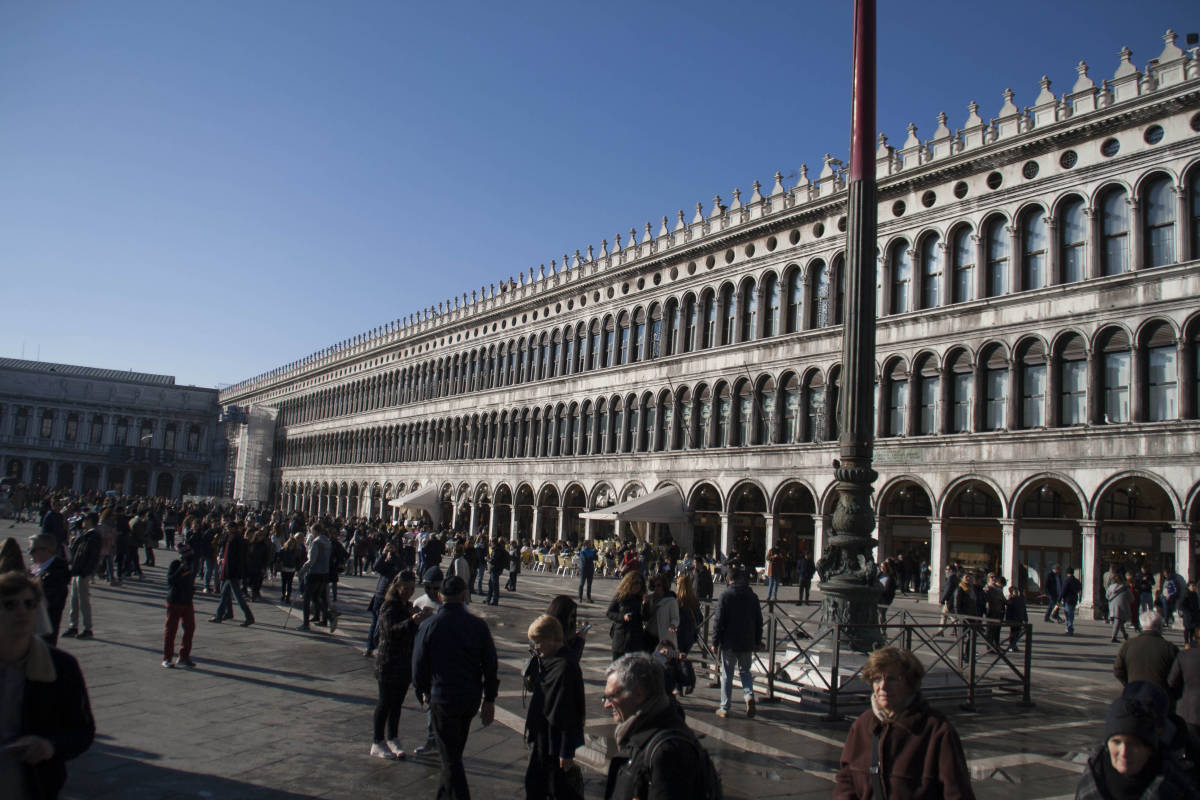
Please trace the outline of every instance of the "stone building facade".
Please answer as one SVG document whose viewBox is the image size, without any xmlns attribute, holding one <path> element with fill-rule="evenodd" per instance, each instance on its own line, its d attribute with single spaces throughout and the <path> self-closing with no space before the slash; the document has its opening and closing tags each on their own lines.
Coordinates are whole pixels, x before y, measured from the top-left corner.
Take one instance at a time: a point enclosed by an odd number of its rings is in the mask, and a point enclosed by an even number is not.
<svg viewBox="0 0 1200 800">
<path fill-rule="evenodd" d="M 173 376 L 148 374 L 16 359 L 0 359 L 0 459 L 5 475 L 24 483 L 80 492 L 112 490 L 135 495 L 175 498 L 185 495 L 219 493 L 224 442 L 217 434 L 218 392 L 214 389 L 176 385 Z"/>
<path fill-rule="evenodd" d="M 935 565 L 931 597 L 940 590 L 940 566 L 951 560 L 998 569 L 1033 588 L 1053 562 L 1082 567 L 1087 605 L 1096 598 L 1100 571 L 1109 561 L 1194 572 L 1200 484 L 1200 61 L 1167 33 L 1162 53 L 1141 70 L 1123 49 L 1113 75 L 1098 86 L 1082 63 L 1074 87 L 1060 95 L 1044 80 L 1030 107 L 1019 108 L 1008 90 L 996 118 L 984 119 L 972 102 L 962 127 L 952 131 L 943 113 L 928 140 L 911 126 L 900 148 L 879 137 L 876 501 L 881 557 L 898 553 Z M 614 523 L 595 518 L 597 510 L 670 488 L 695 550 L 737 550 L 759 561 L 772 543 L 819 554 L 833 512 L 846 190 L 842 165 L 827 155 L 818 175 L 732 194 L 575 255 L 448 301 L 227 389 L 221 402 L 277 408 L 272 484 L 276 502 L 286 508 L 345 515 L 388 515 L 388 500 L 430 490 L 448 522 L 494 535 L 572 539 L 612 536 Z M 634 526 L 659 536 L 666 526 Z"/>
</svg>

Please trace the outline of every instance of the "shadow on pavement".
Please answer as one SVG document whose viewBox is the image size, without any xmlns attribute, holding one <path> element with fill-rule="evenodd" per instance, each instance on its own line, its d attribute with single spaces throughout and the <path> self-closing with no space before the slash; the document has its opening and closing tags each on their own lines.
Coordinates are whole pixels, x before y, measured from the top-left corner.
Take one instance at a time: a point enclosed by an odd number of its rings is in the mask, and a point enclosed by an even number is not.
<svg viewBox="0 0 1200 800">
<path fill-rule="evenodd" d="M 160 758 L 158 754 L 117 746 L 104 740 L 108 737 L 97 736 L 96 742 L 88 752 L 68 764 L 68 780 L 59 796 L 65 800 L 135 800 L 141 798 L 148 800 L 171 800 L 175 798 L 237 798 L 241 800 L 309 800 L 315 796 L 294 793 L 275 788 L 258 786 L 241 781 L 162 767 L 152 763 Z"/>
</svg>

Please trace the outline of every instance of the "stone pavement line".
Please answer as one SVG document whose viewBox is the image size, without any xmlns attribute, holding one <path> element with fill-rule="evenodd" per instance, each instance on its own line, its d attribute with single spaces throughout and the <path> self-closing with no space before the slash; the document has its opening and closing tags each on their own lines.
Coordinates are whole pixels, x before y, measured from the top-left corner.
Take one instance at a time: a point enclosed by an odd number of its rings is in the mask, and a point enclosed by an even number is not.
<svg viewBox="0 0 1200 800">
<path fill-rule="evenodd" d="M 369 758 L 370 720 L 376 692 L 371 662 L 359 655 L 369 618 L 363 611 L 375 585 L 375 576 L 342 578 L 339 595 L 342 617 L 336 634 L 296 632 L 300 611 L 275 602 L 278 582 L 267 582 L 263 595 L 272 599 L 252 605 L 259 622 L 250 628 L 206 623 L 217 602 L 212 595 L 197 596 L 196 671 L 160 668 L 166 568 L 173 554 L 158 550 L 158 567 L 146 568 L 146 580 L 114 588 L 98 584 L 93 595 L 98 640 L 64 640 L 64 648 L 80 658 L 98 720 L 99 734 L 93 749 L 69 765 L 70 779 L 63 798 L 175 800 L 186 797 L 304 800 L 311 798 L 429 797 L 439 774 L 436 757 L 390 762 Z M 1083 766 L 1076 760 L 1095 749 L 1103 733 L 1102 713 L 1119 686 L 1110 674 L 1115 647 L 1104 624 L 1082 620 L 1074 640 L 1035 621 L 1035 709 L 1022 709 L 1009 702 L 983 701 L 979 713 L 964 713 L 953 703 L 939 704 L 958 728 L 974 771 L 989 773 L 975 781 L 979 800 L 1070 797 Z M 758 719 L 713 719 L 718 691 L 703 685 L 682 701 L 689 718 L 715 757 L 731 798 L 827 797 L 844 735 L 857 710 L 833 722 L 790 702 L 760 703 Z M 479 794 L 519 794 L 528 754 L 520 737 L 525 716 L 520 689 L 526 626 L 556 594 L 574 595 L 575 581 L 555 576 L 523 575 L 519 594 L 505 593 L 500 607 L 471 606 L 471 611 L 488 620 L 503 660 L 497 726 L 473 726 L 465 755 L 472 788 Z M 584 659 L 589 736 L 607 736 L 613 725 L 597 701 L 608 654 L 606 601 L 581 606 L 581 618 L 594 625 Z M 424 713 L 409 696 L 401 718 L 401 738 L 409 749 L 424 739 Z M 587 797 L 602 795 L 602 778 L 585 771 Z M 936 618 L 936 607 L 912 602 L 916 614 Z M 610 596 L 616 581 L 597 585 L 597 598 Z"/>
</svg>

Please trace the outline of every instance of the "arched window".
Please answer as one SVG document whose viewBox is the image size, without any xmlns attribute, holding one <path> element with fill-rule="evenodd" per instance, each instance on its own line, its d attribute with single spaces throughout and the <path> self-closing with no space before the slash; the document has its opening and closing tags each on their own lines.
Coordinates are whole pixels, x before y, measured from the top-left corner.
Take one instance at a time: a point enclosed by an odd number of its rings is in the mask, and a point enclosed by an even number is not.
<svg viewBox="0 0 1200 800">
<path fill-rule="evenodd" d="M 574 405 L 570 412 L 560 407 L 558 416 L 559 436 L 559 455 L 566 456 L 572 455 L 573 449 L 574 436 L 577 430 L 578 418 L 578 407 Z"/>
<path fill-rule="evenodd" d="M 1007 290 L 1007 276 L 1009 265 L 1009 238 L 1003 217 L 993 217 L 985 226 L 985 252 L 987 291 L 987 297 L 996 297 L 1005 294 Z"/>
<path fill-rule="evenodd" d="M 1009 374 L 1008 363 L 1002 348 L 995 346 L 986 351 L 983 357 L 984 367 L 984 430 L 1003 430 L 1008 426 L 1007 411 Z"/>
<path fill-rule="evenodd" d="M 928 356 L 923 358 L 913 371 L 914 377 L 919 381 L 917 398 L 919 405 L 917 417 L 917 433 L 921 435 L 931 435 L 939 433 L 938 418 L 938 410 L 941 386 L 939 368 L 934 358 Z"/>
<path fill-rule="evenodd" d="M 768 378 L 759 385 L 755 399 L 756 423 L 753 433 L 753 444 L 773 444 L 776 440 L 776 387 L 773 379 Z"/>
<path fill-rule="evenodd" d="M 727 284 L 721 288 L 720 300 L 721 306 L 721 315 L 723 322 L 720 341 L 721 345 L 728 345 L 733 343 L 736 320 L 736 306 L 733 287 Z"/>
<path fill-rule="evenodd" d="M 924 236 L 921 245 L 920 253 L 921 275 L 922 282 L 921 289 L 921 307 L 925 309 L 934 308 L 940 305 L 940 292 L 943 273 L 942 249 L 939 236 L 935 233 Z"/>
<path fill-rule="evenodd" d="M 782 412 L 780 436 L 778 440 L 782 443 L 787 444 L 801 440 L 798 430 L 801 392 L 798 377 L 794 373 L 789 375 L 783 383 L 780 401 L 780 408 Z"/>
<path fill-rule="evenodd" d="M 1073 197 L 1063 203 L 1061 207 L 1059 228 L 1060 242 L 1060 266 L 1062 283 L 1071 283 L 1081 281 L 1087 276 L 1086 259 L 1086 244 L 1088 233 L 1084 202 L 1081 198 Z"/>
<path fill-rule="evenodd" d="M 615 334 L 616 323 L 611 315 L 605 318 L 605 326 L 603 350 L 603 362 L 605 367 L 610 367 L 620 362 L 616 361 Z"/>
<path fill-rule="evenodd" d="M 804 388 L 804 397 L 805 415 L 801 440 L 807 442 L 819 442 L 823 440 L 826 430 L 826 386 L 822 374 L 815 371 L 809 375 Z"/>
<path fill-rule="evenodd" d="M 801 317 L 803 297 L 803 286 L 799 269 L 794 267 L 787 272 L 786 287 L 787 304 L 785 322 L 785 333 L 793 333 L 800 330 L 802 321 Z"/>
<path fill-rule="evenodd" d="M 666 303 L 663 321 L 662 344 L 662 353 L 667 356 L 676 355 L 678 346 L 676 340 L 679 330 L 679 307 L 677 301 L 672 297 Z"/>
<path fill-rule="evenodd" d="M 587 332 L 584 323 L 580 322 L 576 327 L 575 345 L 576 351 L 576 362 L 575 373 L 583 373 L 587 368 L 586 356 L 587 342 Z"/>
<path fill-rule="evenodd" d="M 752 278 L 742 283 L 741 289 L 742 307 L 740 341 L 745 342 L 755 340 L 757 331 L 758 300 L 756 283 Z"/>
<path fill-rule="evenodd" d="M 1131 352 L 1128 338 L 1123 331 L 1118 330 L 1110 333 L 1101 339 L 1100 354 L 1102 361 L 1102 382 L 1103 422 L 1108 423 L 1122 423 L 1130 421 L 1130 408 L 1129 410 Z"/>
<path fill-rule="evenodd" d="M 560 333 L 556 329 L 552 334 L 548 362 L 548 373 L 544 371 L 543 376 L 552 378 L 558 376 L 561 357 L 561 350 Z"/>
<path fill-rule="evenodd" d="M 1177 388 L 1178 383 L 1177 362 L 1177 347 L 1171 327 L 1165 324 L 1158 324 L 1146 339 L 1147 389 L 1147 419 L 1152 422 L 1178 419 Z"/>
<path fill-rule="evenodd" d="M 763 328 L 765 337 L 775 336 L 777 332 L 778 317 L 780 309 L 781 297 L 779 283 L 776 276 L 773 272 L 767 274 L 765 279 L 764 292 L 766 303 L 766 316 L 764 320 Z"/>
<path fill-rule="evenodd" d="M 1027 210 L 1021 215 L 1022 271 L 1022 290 L 1036 290 L 1046 285 L 1046 273 L 1048 238 L 1046 222 L 1043 209 L 1035 207 Z"/>
<path fill-rule="evenodd" d="M 717 317 L 716 298 L 711 290 L 706 290 L 701 298 L 703 325 L 701 348 L 710 348 L 715 345 L 716 323 Z"/>
<path fill-rule="evenodd" d="M 1168 176 L 1160 175 L 1149 179 L 1143 187 L 1142 209 L 1145 227 L 1145 267 L 1165 266 L 1175 262 L 1175 225 L 1176 209 L 1175 196 L 1171 180 Z"/>
<path fill-rule="evenodd" d="M 954 233 L 954 293 L 953 302 L 966 302 L 974 300 L 974 242 L 971 238 L 971 229 L 963 225 Z"/>
<path fill-rule="evenodd" d="M 649 336 L 649 357 L 654 360 L 664 354 L 663 327 L 663 315 L 661 307 L 656 304 L 651 308 L 649 324 L 650 329 Z"/>
<path fill-rule="evenodd" d="M 618 322 L 618 349 L 616 361 L 616 365 L 623 365 L 631 363 L 629 351 L 630 343 L 630 319 L 628 313 L 622 312 L 619 317 Z"/>
<path fill-rule="evenodd" d="M 613 439 L 609 452 L 616 453 L 626 452 L 625 445 L 625 422 L 626 416 L 624 402 L 619 398 L 614 398 L 612 404 L 613 426 Z"/>
<path fill-rule="evenodd" d="M 609 445 L 609 424 L 608 406 L 606 400 L 602 399 L 597 402 L 597 440 L 595 450 L 596 454 L 604 454 L 610 452 Z"/>
<path fill-rule="evenodd" d="M 655 444 L 654 449 L 659 451 L 675 449 L 673 424 L 674 420 L 673 409 L 673 397 L 669 392 L 665 392 L 659 396 L 658 405 L 658 424 L 655 436 Z"/>
<path fill-rule="evenodd" d="M 1020 408 L 1020 418 L 1017 422 L 1017 427 L 1028 429 L 1046 426 L 1045 405 L 1047 382 L 1047 365 L 1044 350 L 1040 342 L 1034 341 L 1023 347 L 1020 352 L 1020 369 L 1019 374 L 1021 403 Z"/>
<path fill-rule="evenodd" d="M 646 316 L 643 309 L 637 308 L 634 313 L 632 325 L 631 347 L 629 353 L 629 361 L 626 363 L 635 363 L 642 360 L 643 355 L 646 342 Z"/>
<path fill-rule="evenodd" d="M 752 443 L 753 416 L 753 394 L 752 387 L 747 380 L 740 384 L 737 394 L 737 401 L 734 409 L 735 417 L 735 440 L 733 444 L 740 446 L 746 446 Z"/>
<path fill-rule="evenodd" d="M 810 323 L 812 328 L 820 328 L 829 326 L 833 324 L 832 303 L 832 280 L 829 268 L 823 260 L 818 259 L 810 265 L 810 280 L 812 284 L 812 294 L 813 298 Z"/>
<path fill-rule="evenodd" d="M 637 440 L 640 429 L 640 405 L 638 399 L 634 396 L 629 396 L 626 401 L 627 411 L 627 425 L 624 434 L 624 439 L 625 445 L 622 452 L 637 452 Z"/>
<path fill-rule="evenodd" d="M 908 410 L 908 375 L 903 362 L 896 360 L 887 376 L 886 389 L 887 415 L 884 434 L 888 436 L 903 436 L 906 432 L 906 425 Z"/>
<path fill-rule="evenodd" d="M 890 262 L 892 270 L 892 292 L 890 313 L 895 314 L 905 313 L 910 309 L 909 303 L 912 278 L 912 263 L 908 241 L 900 240 L 892 245 L 890 252 Z"/>
<path fill-rule="evenodd" d="M 602 363 L 600 359 L 601 353 L 601 346 L 600 331 L 601 323 L 597 320 L 592 320 L 589 326 L 589 369 L 593 371 L 599 369 Z"/>
<path fill-rule="evenodd" d="M 553 455 L 554 440 L 555 416 L 551 407 L 546 407 L 543 416 L 543 428 L 542 432 L 543 436 L 541 447 L 541 453 L 542 457 L 548 457 Z"/>
<path fill-rule="evenodd" d="M 1071 336 L 1061 345 L 1059 371 L 1059 416 L 1062 427 L 1086 424 L 1087 366 L 1085 343 L 1080 336 Z"/>
<path fill-rule="evenodd" d="M 709 387 L 702 387 L 697 393 L 697 431 L 696 444 L 700 449 L 711 445 L 710 428 L 712 412 L 712 396 Z"/>
<path fill-rule="evenodd" d="M 526 381 L 530 382 L 537 379 L 537 342 L 535 336 L 530 336 L 527 354 L 527 368 Z"/>
<path fill-rule="evenodd" d="M 642 411 L 641 422 L 638 434 L 638 452 L 644 452 L 650 450 L 653 444 L 653 438 L 656 427 L 656 405 L 653 397 L 647 394 L 642 399 Z"/>
<path fill-rule="evenodd" d="M 698 322 L 698 309 L 694 295 L 689 294 L 684 298 L 683 313 L 683 325 L 681 347 L 681 352 L 687 353 L 696 349 L 695 339 Z"/>
<path fill-rule="evenodd" d="M 1100 199 L 1101 274 L 1107 276 L 1125 273 L 1129 268 L 1129 209 L 1125 190 L 1121 188 L 1114 188 L 1107 191 Z"/>
<path fill-rule="evenodd" d="M 693 449 L 697 446 L 696 433 L 692 424 L 692 398 L 690 390 L 686 388 L 681 388 L 676 395 L 676 403 L 679 419 L 679 437 L 678 444 L 672 449 Z"/>
<path fill-rule="evenodd" d="M 570 328 L 564 330 L 563 351 L 563 362 L 562 375 L 570 375 L 575 369 L 575 341 Z"/>
<path fill-rule="evenodd" d="M 1187 183 L 1187 189 L 1189 197 L 1190 217 L 1190 239 L 1191 247 L 1190 252 L 1193 259 L 1200 257 L 1200 168 L 1193 168 Z"/>
<path fill-rule="evenodd" d="M 715 447 L 727 447 L 730 443 L 731 397 L 729 386 L 725 383 L 720 389 L 717 397 L 716 406 Z"/>
<path fill-rule="evenodd" d="M 950 361 L 950 401 L 952 408 L 950 424 L 950 431 L 956 433 L 963 433 L 972 431 L 973 391 L 973 367 L 969 354 L 965 351 L 959 351 Z"/>
</svg>

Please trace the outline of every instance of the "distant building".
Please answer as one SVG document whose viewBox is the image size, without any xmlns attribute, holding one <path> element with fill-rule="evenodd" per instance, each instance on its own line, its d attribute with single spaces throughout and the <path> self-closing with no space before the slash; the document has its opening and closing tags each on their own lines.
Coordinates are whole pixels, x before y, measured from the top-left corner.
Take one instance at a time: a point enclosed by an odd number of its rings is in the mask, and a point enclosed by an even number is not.
<svg viewBox="0 0 1200 800">
<path fill-rule="evenodd" d="M 403 497 L 409 510 L 496 536 L 579 539 L 633 531 L 656 538 L 678 530 L 684 550 L 738 552 L 759 564 L 770 545 L 819 554 L 833 527 L 846 191 L 842 164 L 827 156 L 819 174 L 718 199 L 543 267 L 468 293 L 222 391 L 222 403 L 277 408 L 270 484 L 274 502 L 285 508 L 341 515 L 391 515 L 387 500 Z M 926 140 L 912 126 L 898 149 L 879 139 L 876 510 L 881 557 L 897 554 L 933 565 L 932 597 L 936 598 L 947 561 L 998 570 L 1035 592 L 1052 563 L 1083 567 L 1086 605 L 1103 602 L 1098 578 L 1107 564 L 1168 566 L 1194 574 L 1200 502 L 1200 60 L 1168 34 L 1162 51 L 1141 71 L 1124 49 L 1107 81 L 1094 81 L 1083 64 L 1070 91 L 1055 95 L 1046 79 L 1020 109 L 1008 90 L 995 118 L 985 119 L 971 102 L 962 129 L 951 129 L 944 113 Z M 462 258 L 501 258 L 463 232 Z"/>
<path fill-rule="evenodd" d="M 5 358 L 0 359 L 0 460 L 5 474 L 27 484 L 83 492 L 109 489 L 135 495 L 177 498 L 183 495 L 220 494 L 225 443 L 217 433 L 218 391 L 208 388 L 176 385 L 172 376 Z"/>
</svg>

